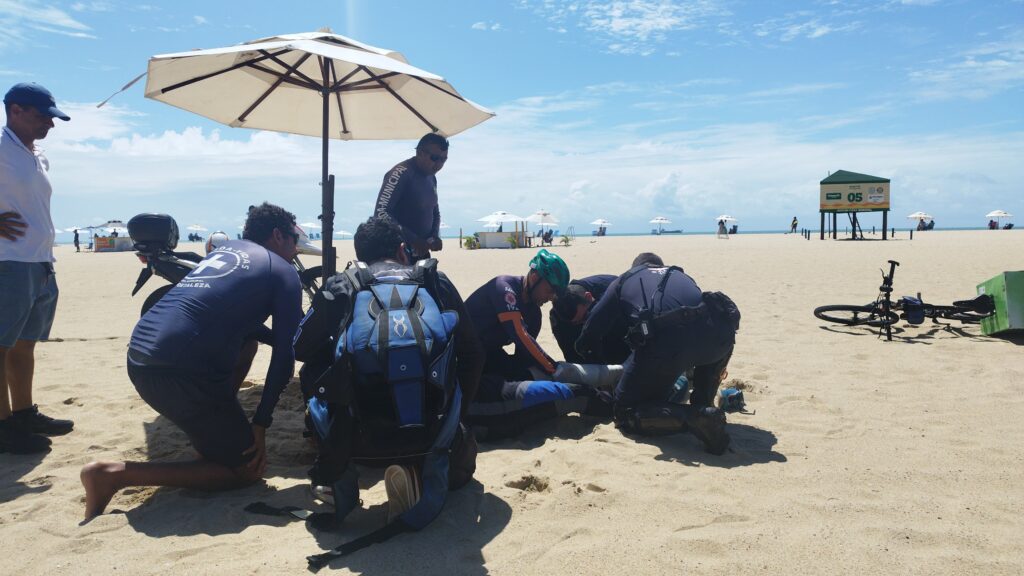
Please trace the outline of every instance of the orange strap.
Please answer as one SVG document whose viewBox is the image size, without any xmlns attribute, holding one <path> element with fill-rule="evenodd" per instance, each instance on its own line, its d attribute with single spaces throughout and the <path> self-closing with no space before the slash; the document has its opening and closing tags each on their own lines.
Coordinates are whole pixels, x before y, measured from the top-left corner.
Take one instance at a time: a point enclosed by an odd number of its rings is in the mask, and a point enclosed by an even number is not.
<svg viewBox="0 0 1024 576">
<path fill-rule="evenodd" d="M 511 322 L 518 340 L 542 369 L 549 374 L 554 373 L 555 367 L 547 356 L 534 339 L 527 331 L 523 322 L 522 316 L 519 311 L 499 312 L 498 317 L 501 322 Z"/>
</svg>

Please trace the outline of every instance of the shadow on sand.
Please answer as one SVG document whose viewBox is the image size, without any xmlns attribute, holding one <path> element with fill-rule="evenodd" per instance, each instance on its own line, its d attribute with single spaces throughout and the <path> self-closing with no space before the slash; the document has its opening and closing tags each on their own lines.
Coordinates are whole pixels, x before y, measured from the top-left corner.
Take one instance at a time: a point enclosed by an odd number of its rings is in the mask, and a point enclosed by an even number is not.
<svg viewBox="0 0 1024 576">
<path fill-rule="evenodd" d="M 0 456 L 0 504 L 13 501 L 23 495 L 40 493 L 49 490 L 51 486 L 50 476 L 43 476 L 27 480 L 22 479 L 39 465 L 45 457 L 46 453 L 26 455 L 17 455 L 5 453 Z"/>
<path fill-rule="evenodd" d="M 720 457 L 705 452 L 701 443 L 695 436 L 686 433 L 655 437 L 628 436 L 636 441 L 658 447 L 662 452 L 654 458 L 663 461 L 677 462 L 685 465 L 694 466 L 698 464 L 715 467 L 732 468 L 775 462 L 786 462 L 788 458 L 772 449 L 777 443 L 777 437 L 771 432 L 744 424 L 731 422 L 726 426 L 732 440 L 729 450 Z"/>
</svg>

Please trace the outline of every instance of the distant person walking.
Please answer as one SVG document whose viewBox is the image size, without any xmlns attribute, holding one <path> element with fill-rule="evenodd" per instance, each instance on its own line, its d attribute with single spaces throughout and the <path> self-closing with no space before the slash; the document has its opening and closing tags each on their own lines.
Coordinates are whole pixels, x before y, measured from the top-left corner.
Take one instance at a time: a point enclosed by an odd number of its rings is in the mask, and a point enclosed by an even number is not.
<svg viewBox="0 0 1024 576">
<path fill-rule="evenodd" d="M 720 238 L 728 239 L 729 237 L 728 231 L 726 227 L 725 220 L 722 219 L 718 221 L 717 237 Z"/>
<path fill-rule="evenodd" d="M 792 220 L 791 225 L 789 232 L 790 233 L 796 233 L 798 226 L 798 220 L 796 216 L 794 216 Z"/>
<path fill-rule="evenodd" d="M 384 177 L 373 214 L 379 217 L 389 217 L 401 226 L 408 250 L 413 261 L 429 257 L 429 250 L 442 251 L 442 241 L 438 236 L 440 217 L 438 202 L 436 173 L 443 168 L 448 158 L 449 142 L 439 134 L 429 133 L 422 137 L 417 145 L 415 156 L 395 165 Z"/>
<path fill-rule="evenodd" d="M 80 245 L 79 234 L 78 229 L 74 229 L 74 238 L 73 243 L 76 250 L 76 252 L 80 252 Z"/>
<path fill-rule="evenodd" d="M 53 117 L 68 121 L 69 117 L 57 108 L 53 95 L 41 85 L 23 82 L 12 87 L 5 96 L 6 125 L 0 135 L 0 292 L 2 299 L 0 310 L 0 452 L 24 454 L 49 452 L 51 442 L 47 435 L 61 435 L 72 431 L 73 421 L 57 420 L 41 414 L 31 398 L 35 363 L 34 350 L 37 341 L 48 339 L 55 313 L 58 293 L 53 264 L 53 247 L 55 236 L 50 210 L 52 188 L 48 177 L 49 161 L 35 145 L 35 141 L 44 139 L 54 126 Z"/>
</svg>

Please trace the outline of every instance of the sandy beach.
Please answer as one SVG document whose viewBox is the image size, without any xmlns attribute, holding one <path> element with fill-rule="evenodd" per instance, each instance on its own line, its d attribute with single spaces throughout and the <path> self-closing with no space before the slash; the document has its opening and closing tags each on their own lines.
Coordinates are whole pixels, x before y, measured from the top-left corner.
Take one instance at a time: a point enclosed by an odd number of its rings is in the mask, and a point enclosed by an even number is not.
<svg viewBox="0 0 1024 576">
<path fill-rule="evenodd" d="M 421 533 L 403 535 L 335 562 L 322 573 L 503 575 L 562 574 L 959 574 L 1014 575 L 1024 573 L 1024 423 L 1024 395 L 1024 340 L 983 337 L 978 326 L 900 328 L 889 343 L 869 329 L 825 326 L 811 314 L 819 304 L 865 304 L 874 298 L 886 259 L 900 260 L 894 295 L 921 293 L 936 304 L 974 296 L 976 284 L 1006 270 L 1024 270 L 1024 231 L 919 232 L 911 241 L 903 230 L 891 241 L 808 241 L 797 235 L 680 236 L 579 238 L 570 248 L 556 247 L 576 276 L 623 272 L 639 251 L 653 251 L 686 269 L 704 290 L 723 290 L 736 301 L 744 315 L 727 383 L 742 383 L 752 415 L 729 415 L 733 452 L 712 457 L 689 435 L 650 439 L 625 437 L 611 423 L 571 416 L 536 427 L 518 440 L 482 445 L 475 482 L 450 496 L 443 514 Z M 83 496 L 78 469 L 91 460 L 182 460 L 193 455 L 183 434 L 139 399 L 125 372 L 125 349 L 145 294 L 164 283 L 155 278 L 134 299 L 129 295 L 141 266 L 133 253 L 92 254 L 60 246 L 56 266 L 61 293 L 51 341 L 37 346 L 35 400 L 48 415 L 75 419 L 75 432 L 56 439 L 48 456 L 0 456 L 0 532 L 6 553 L 1 574 L 302 574 L 307 557 L 383 525 L 387 506 L 379 471 L 363 473 L 363 504 L 337 533 L 319 533 L 297 522 L 246 513 L 242 508 L 253 501 L 313 508 L 305 475 L 314 451 L 301 436 L 301 400 L 296 384 L 287 390 L 268 433 L 269 466 L 267 482 L 225 494 L 146 488 L 121 491 L 103 515 L 82 526 Z M 439 263 L 465 297 L 494 274 L 525 273 L 531 250 L 462 250 L 449 238 Z M 263 346 L 240 398 L 250 411 L 258 400 L 270 352 Z M 539 342 L 556 357 L 558 349 L 546 325 Z M 351 241 L 339 244 L 340 261 L 353 258 Z"/>
</svg>

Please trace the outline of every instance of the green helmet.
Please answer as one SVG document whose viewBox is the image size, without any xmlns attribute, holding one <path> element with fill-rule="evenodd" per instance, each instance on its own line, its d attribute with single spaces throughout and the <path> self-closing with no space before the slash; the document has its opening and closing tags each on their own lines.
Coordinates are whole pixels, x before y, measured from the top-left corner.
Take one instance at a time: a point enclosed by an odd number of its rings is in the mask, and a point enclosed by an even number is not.
<svg viewBox="0 0 1024 576">
<path fill-rule="evenodd" d="M 570 273 L 567 265 L 558 255 L 550 252 L 542 248 L 530 262 L 530 269 L 534 270 L 554 288 L 558 292 L 564 291 L 567 287 L 570 280 Z"/>
</svg>

